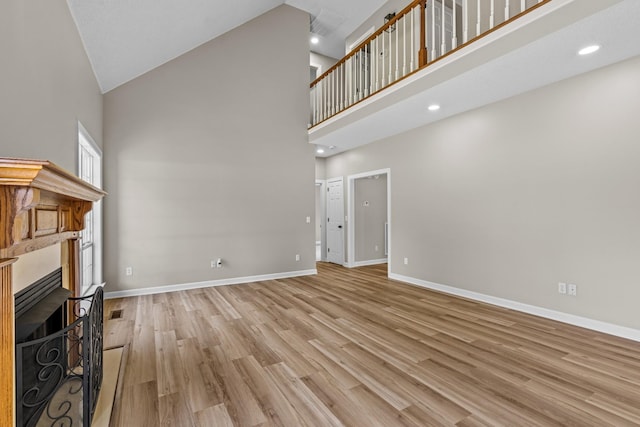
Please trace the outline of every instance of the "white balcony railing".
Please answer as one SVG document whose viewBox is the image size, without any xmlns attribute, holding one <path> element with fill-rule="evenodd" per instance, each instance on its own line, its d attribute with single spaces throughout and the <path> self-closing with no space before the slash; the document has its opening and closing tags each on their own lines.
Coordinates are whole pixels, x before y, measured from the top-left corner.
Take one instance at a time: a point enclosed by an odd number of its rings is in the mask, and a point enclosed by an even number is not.
<svg viewBox="0 0 640 427">
<path fill-rule="evenodd" d="M 311 83 L 311 127 L 316 125 L 345 110 L 449 54 L 470 44 L 494 30 L 515 20 L 541 5 L 553 0 L 415 0 L 318 78 Z"/>
</svg>

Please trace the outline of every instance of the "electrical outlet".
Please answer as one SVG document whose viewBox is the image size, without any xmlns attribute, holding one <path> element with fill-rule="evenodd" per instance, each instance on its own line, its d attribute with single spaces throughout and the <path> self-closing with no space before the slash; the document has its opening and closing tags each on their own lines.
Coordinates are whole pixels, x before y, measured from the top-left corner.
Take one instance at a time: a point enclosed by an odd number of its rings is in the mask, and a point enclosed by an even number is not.
<svg viewBox="0 0 640 427">
<path fill-rule="evenodd" d="M 300 261 L 300 255 L 298 254 L 295 255 L 295 260 L 298 261 Z"/>
<path fill-rule="evenodd" d="M 125 272 L 126 276 L 132 276 L 133 272 L 132 267 L 126 267 Z"/>
<path fill-rule="evenodd" d="M 404 265 L 408 265 L 409 261 L 407 257 L 405 257 L 404 260 Z"/>
<path fill-rule="evenodd" d="M 568 284 L 567 287 L 568 291 L 568 295 L 573 296 L 577 296 L 577 285 L 573 284 Z"/>
<path fill-rule="evenodd" d="M 567 292 L 567 287 L 566 283 L 563 282 L 559 282 L 558 285 L 558 292 L 561 294 L 566 294 Z"/>
</svg>

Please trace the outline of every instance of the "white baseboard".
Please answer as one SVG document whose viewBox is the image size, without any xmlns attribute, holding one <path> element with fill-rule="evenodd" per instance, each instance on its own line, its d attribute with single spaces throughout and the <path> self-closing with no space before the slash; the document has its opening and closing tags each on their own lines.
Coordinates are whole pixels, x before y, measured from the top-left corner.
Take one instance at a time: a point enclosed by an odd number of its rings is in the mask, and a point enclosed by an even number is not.
<svg viewBox="0 0 640 427">
<path fill-rule="evenodd" d="M 361 261 L 357 261 L 351 264 L 350 264 L 345 265 L 349 268 L 353 268 L 367 266 L 375 265 L 384 264 L 388 262 L 388 258 L 385 258 L 381 259 L 371 260 Z"/>
<path fill-rule="evenodd" d="M 240 284 L 271 280 L 281 279 L 295 277 L 313 275 L 317 275 L 317 269 L 304 270 L 288 272 L 253 276 L 240 277 L 223 279 L 191 283 L 134 289 L 121 291 L 107 292 L 104 295 L 105 299 L 110 299 L 172 292 L 211 287 Z"/>
<path fill-rule="evenodd" d="M 640 342 L 640 330 L 591 319 L 562 312 L 522 303 L 475 292 L 401 275 L 389 272 L 389 278 L 391 279 L 442 292 L 522 312 L 592 330 Z"/>
</svg>

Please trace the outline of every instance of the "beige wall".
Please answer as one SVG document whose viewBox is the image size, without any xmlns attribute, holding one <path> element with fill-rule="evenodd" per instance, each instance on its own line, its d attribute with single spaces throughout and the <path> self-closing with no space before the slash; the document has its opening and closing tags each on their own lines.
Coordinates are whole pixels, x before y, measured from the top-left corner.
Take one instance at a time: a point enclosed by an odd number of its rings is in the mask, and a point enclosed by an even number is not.
<svg viewBox="0 0 640 427">
<path fill-rule="evenodd" d="M 314 269 L 314 222 L 306 223 L 306 216 L 314 217 L 314 150 L 308 143 L 307 128 L 309 98 L 308 81 L 308 15 L 289 6 L 281 6 L 106 94 L 105 101 L 105 186 L 110 195 L 105 204 L 106 275 L 107 291 L 128 290 L 148 287 Z M 223 269 L 210 269 L 210 260 L 223 258 Z M 273 46 L 279 46 L 278 61 L 273 60 Z M 133 276 L 124 276 L 127 265 L 133 268 Z M 295 254 L 301 254 L 301 261 L 295 262 Z"/>
<path fill-rule="evenodd" d="M 34 158 L 50 160 L 72 172 L 77 173 L 77 121 L 81 121 L 98 145 L 102 147 L 102 96 L 66 2 L 46 0 L 3 0 L 0 4 L 0 50 L 1 54 L 0 83 L 0 156 Z"/>
<path fill-rule="evenodd" d="M 82 122 L 98 144 L 102 147 L 102 96 L 66 2 L 45 0 L 2 0 L 0 7 L 0 156 L 50 160 L 73 173 L 77 173 L 78 120 Z M 60 245 L 55 245 L 46 249 L 22 256 L 14 267 L 14 292 L 18 291 L 60 266 Z"/>
<path fill-rule="evenodd" d="M 391 271 L 398 274 L 633 328 L 640 328 L 637 303 L 640 299 L 640 272 L 637 267 L 640 256 L 640 192 L 637 187 L 640 180 L 640 122 L 636 117 L 640 107 L 640 57 L 574 78 L 329 158 L 327 162 L 327 176 L 341 176 L 390 167 L 392 176 Z M 557 294 L 558 281 L 578 284 L 578 297 Z M 403 265 L 403 257 L 409 258 L 409 265 Z"/>
<path fill-rule="evenodd" d="M 387 220 L 387 178 L 385 174 L 368 178 L 361 178 L 354 180 L 354 208 L 355 232 L 354 257 L 356 262 L 386 259 L 384 252 L 384 226 Z"/>
<path fill-rule="evenodd" d="M 326 159 L 324 158 L 316 158 L 315 161 L 315 178 L 318 180 L 325 180 L 326 178 L 326 172 L 325 174 L 326 166 Z"/>
<path fill-rule="evenodd" d="M 325 72 L 330 68 L 337 63 L 338 59 L 334 58 L 314 52 L 310 52 L 310 65 L 313 66 L 318 67 L 319 71 L 318 73 L 318 77 Z"/>
</svg>

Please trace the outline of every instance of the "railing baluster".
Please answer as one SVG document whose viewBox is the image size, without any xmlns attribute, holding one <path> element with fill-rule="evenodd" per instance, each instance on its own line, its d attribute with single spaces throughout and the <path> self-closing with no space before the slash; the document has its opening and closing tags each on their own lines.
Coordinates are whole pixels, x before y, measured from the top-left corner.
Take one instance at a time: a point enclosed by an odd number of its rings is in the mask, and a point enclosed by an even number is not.
<svg viewBox="0 0 640 427">
<path fill-rule="evenodd" d="M 378 88 L 378 59 L 379 55 L 378 48 L 378 36 L 373 41 L 373 46 L 372 59 L 373 64 L 372 66 L 373 80 L 372 89 L 373 87 L 373 92 L 377 92 Z"/>
<path fill-rule="evenodd" d="M 316 121 L 316 88 L 314 85 L 311 89 L 311 104 L 309 108 L 311 109 L 311 114 L 309 120 L 309 124 L 312 126 L 319 122 Z"/>
<path fill-rule="evenodd" d="M 338 70 L 339 82 L 339 109 L 341 112 L 344 108 L 344 78 L 343 71 L 344 63 L 339 66 Z"/>
<path fill-rule="evenodd" d="M 432 23 L 431 27 L 432 31 L 431 44 L 431 56 L 432 60 L 436 58 L 437 58 L 436 43 L 436 18 L 435 1 L 431 1 L 431 19 Z"/>
<path fill-rule="evenodd" d="M 323 80 L 322 80 L 317 83 L 316 88 L 317 93 L 316 97 L 317 107 L 316 112 L 317 118 L 317 122 L 318 122 L 322 121 L 322 88 Z"/>
<path fill-rule="evenodd" d="M 360 66 L 359 70 L 360 74 L 360 83 L 359 88 L 360 100 L 365 97 L 366 85 L 366 51 L 364 47 L 360 50 Z"/>
<path fill-rule="evenodd" d="M 480 0 L 477 0 L 477 15 L 476 32 L 476 36 L 480 35 L 481 33 L 481 7 Z"/>
<path fill-rule="evenodd" d="M 380 36 L 380 37 L 382 41 L 381 62 L 381 75 L 382 79 L 381 86 L 384 87 L 387 85 L 386 78 L 385 63 L 384 56 L 386 52 L 385 47 L 385 40 L 384 35 L 384 31 Z"/>
<path fill-rule="evenodd" d="M 332 98 L 333 96 L 332 107 L 334 114 L 336 114 L 340 111 L 339 108 L 339 79 L 338 72 L 339 72 L 338 68 L 335 68 L 332 73 L 333 79 Z"/>
<path fill-rule="evenodd" d="M 447 53 L 446 42 L 446 14 L 445 16 L 446 8 L 446 0 L 442 0 L 441 7 L 441 50 L 440 54 L 441 56 Z"/>
<path fill-rule="evenodd" d="M 353 73 L 356 69 L 352 66 L 355 61 L 355 56 L 352 56 L 349 60 L 349 105 L 353 105 L 355 91 L 354 90 L 354 86 L 353 81 L 354 77 L 355 77 Z"/>
<path fill-rule="evenodd" d="M 388 56 L 389 60 L 388 67 L 389 71 L 388 80 L 389 84 L 393 81 L 392 78 L 392 55 L 391 51 L 392 47 L 392 35 L 391 31 L 386 32 L 389 36 L 388 44 L 389 48 L 389 52 Z"/>
<path fill-rule="evenodd" d="M 335 114 L 339 111 L 338 108 L 338 82 L 339 84 L 338 77 L 338 69 L 334 69 L 332 75 L 333 73 L 333 87 L 331 91 L 331 96 L 333 97 L 333 101 L 331 102 L 332 106 L 333 114 Z"/>
<path fill-rule="evenodd" d="M 491 0 L 490 3 L 490 14 L 489 25 L 489 29 L 493 29 L 494 28 L 495 18 L 495 0 Z"/>
<path fill-rule="evenodd" d="M 399 23 L 397 20 L 395 24 L 394 23 L 396 37 L 395 50 L 396 57 L 395 64 L 395 80 L 398 80 L 399 76 Z"/>
<path fill-rule="evenodd" d="M 366 54 L 365 47 L 360 52 L 360 60 L 359 73 L 360 77 L 359 92 L 359 99 L 363 99 L 365 95 L 366 79 L 366 71 L 365 73 L 366 63 L 365 58 Z"/>
<path fill-rule="evenodd" d="M 510 20 L 510 0 L 505 0 L 505 6 L 504 21 L 507 21 L 509 18 Z"/>
<path fill-rule="evenodd" d="M 403 26 L 403 57 L 403 61 L 402 76 L 406 75 L 407 71 L 406 67 L 407 65 L 407 59 L 406 55 L 407 45 L 406 22 L 406 16 L 402 18 Z"/>
<path fill-rule="evenodd" d="M 374 44 L 374 39 L 369 44 L 369 56 L 368 60 L 369 68 L 368 72 L 369 74 L 369 83 L 368 85 L 369 95 L 373 94 L 375 89 L 374 86 L 375 75 L 374 62 L 375 55 Z"/>
<path fill-rule="evenodd" d="M 350 76 L 349 80 L 350 84 L 350 106 L 351 104 L 352 106 L 356 99 L 355 79 L 356 79 L 355 69 L 355 65 L 357 57 L 355 56 L 351 58 L 350 65 Z"/>
<path fill-rule="evenodd" d="M 323 106 L 323 91 L 324 79 L 317 83 L 318 93 L 318 99 L 319 107 L 317 112 L 318 116 L 318 121 L 322 121 L 323 119 L 323 110 L 322 112 Z"/>
<path fill-rule="evenodd" d="M 453 19 L 452 26 L 453 30 L 452 35 L 452 49 L 458 48 L 457 47 L 458 40 L 457 37 L 457 5 L 455 0 L 452 0 L 453 14 Z"/>
<path fill-rule="evenodd" d="M 338 84 L 337 78 L 337 74 L 335 70 L 332 73 L 332 88 L 331 92 L 332 98 L 332 111 L 334 115 L 337 111 L 337 82 Z"/>
<path fill-rule="evenodd" d="M 526 9 L 526 0 L 521 0 L 521 12 L 524 12 Z"/>
<path fill-rule="evenodd" d="M 416 13 L 415 15 L 416 8 L 412 8 L 410 16 L 411 16 L 410 25 L 410 36 L 411 40 L 410 47 L 410 71 L 414 71 L 415 57 L 415 50 L 414 44 L 416 35 L 415 34 L 415 19 Z"/>
<path fill-rule="evenodd" d="M 324 119 L 328 118 L 330 116 L 329 113 L 328 86 L 329 83 L 328 80 L 324 82 L 323 87 L 323 100 L 324 104 L 323 113 Z"/>
<path fill-rule="evenodd" d="M 329 73 L 329 116 L 333 116 L 334 113 L 333 108 L 333 73 Z"/>
<path fill-rule="evenodd" d="M 468 4 L 468 0 L 463 0 L 462 6 L 463 20 L 463 43 L 466 43 L 469 39 L 469 21 Z"/>
</svg>

